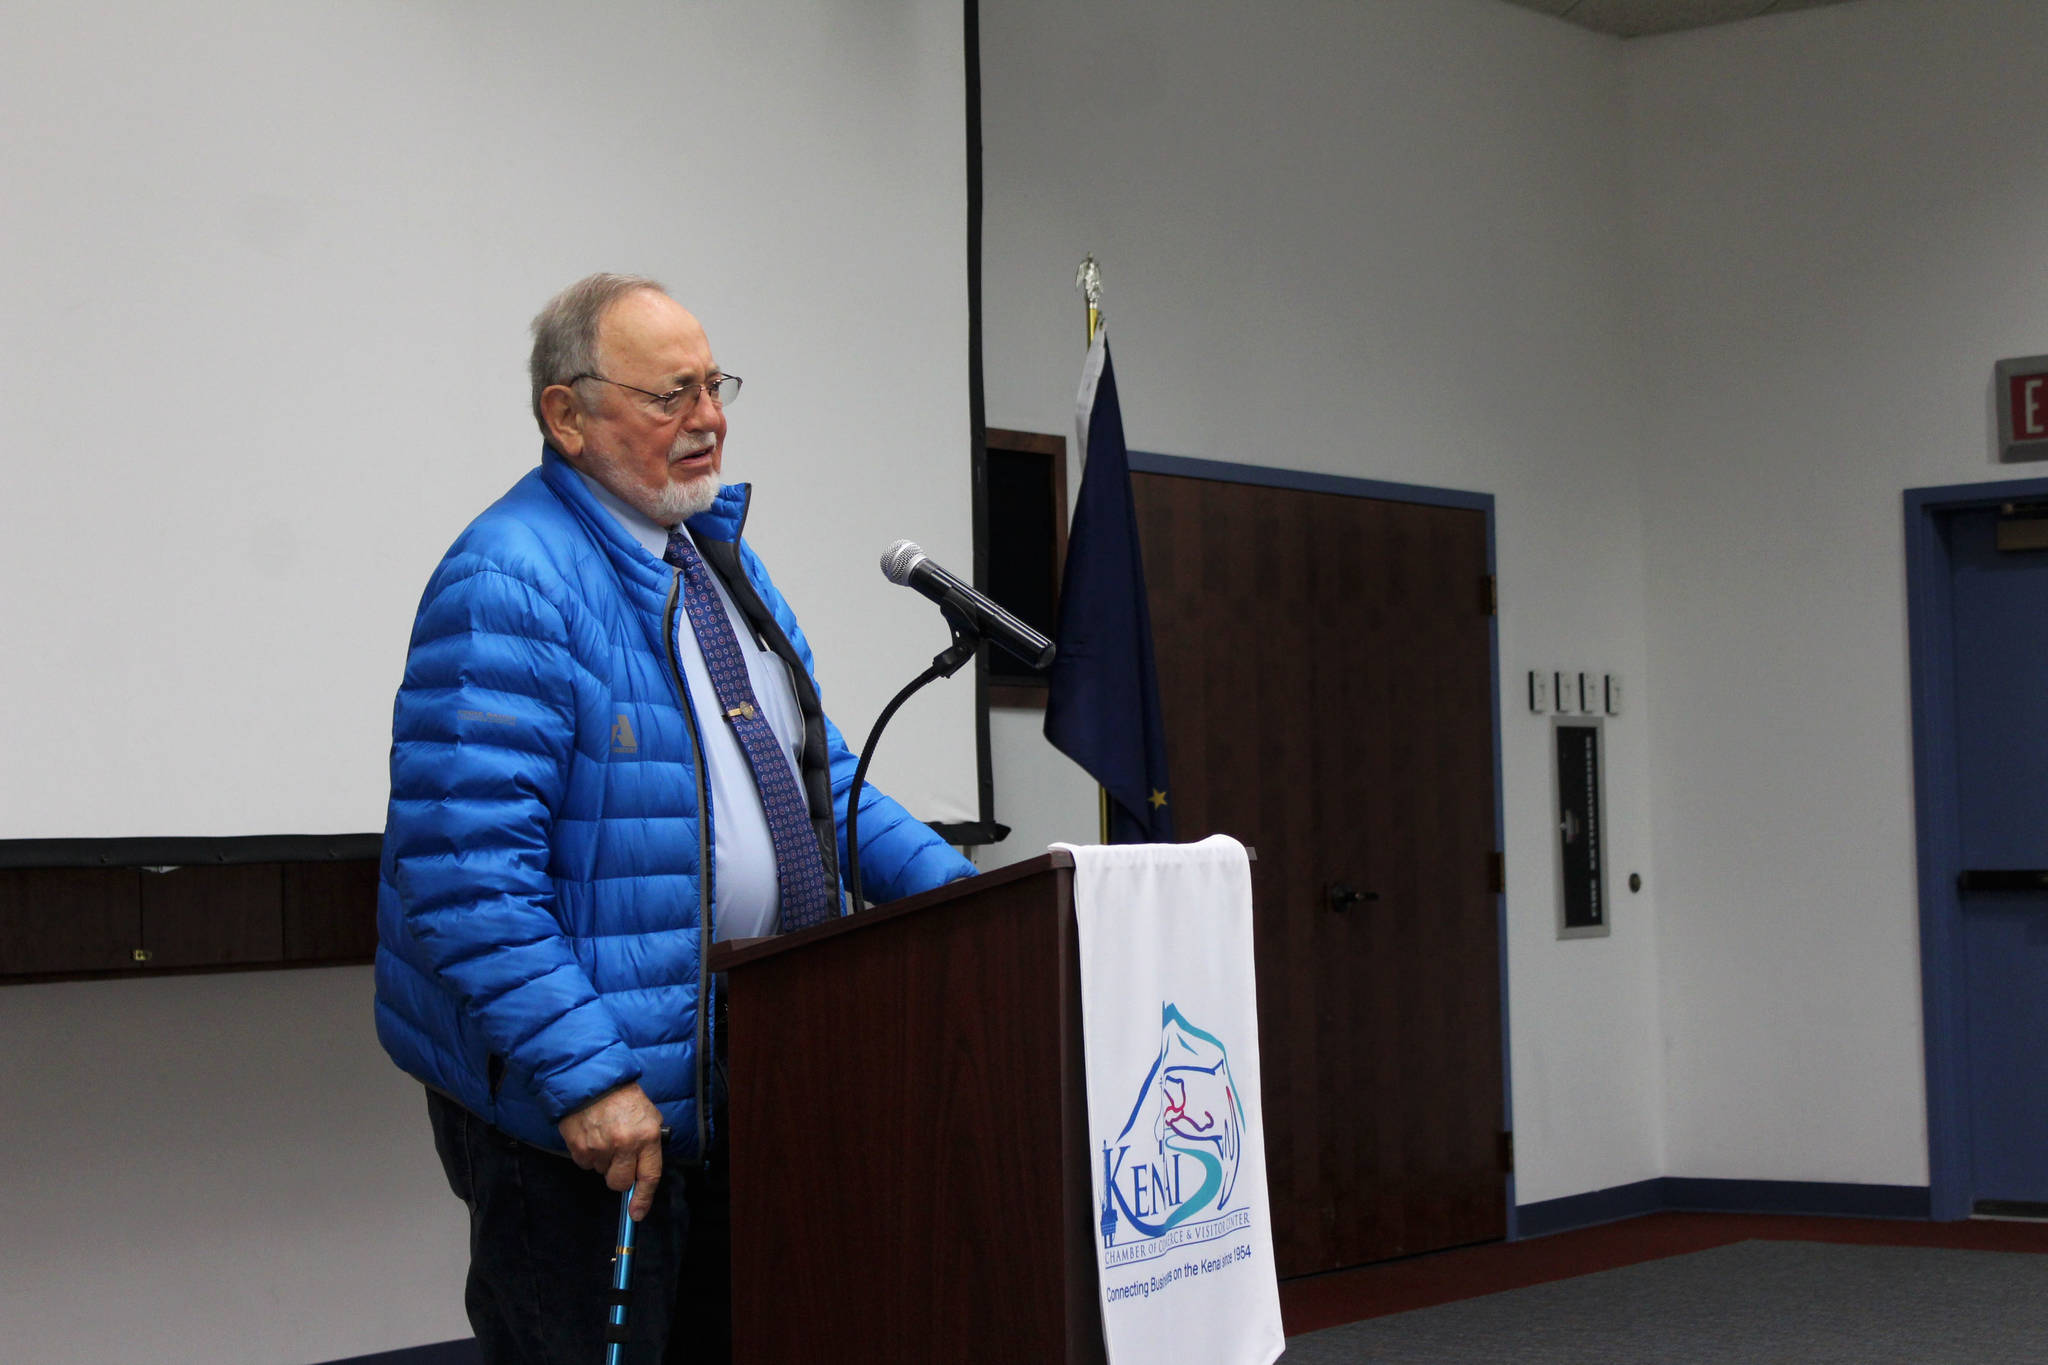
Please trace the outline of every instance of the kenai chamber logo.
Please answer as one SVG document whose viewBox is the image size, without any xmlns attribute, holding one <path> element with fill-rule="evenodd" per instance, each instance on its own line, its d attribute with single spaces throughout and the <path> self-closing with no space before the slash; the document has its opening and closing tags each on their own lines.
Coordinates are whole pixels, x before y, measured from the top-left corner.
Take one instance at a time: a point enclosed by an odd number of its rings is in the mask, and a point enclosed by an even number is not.
<svg viewBox="0 0 2048 1365">
<path fill-rule="evenodd" d="M 1120 1133 L 1102 1144 L 1103 1192 L 1100 1224 L 1107 1266 L 1146 1260 L 1179 1246 L 1210 1240 L 1249 1226 L 1250 1210 L 1233 1202 L 1240 1165 L 1245 1113 L 1223 1041 L 1187 1020 L 1173 1003 L 1163 1006 L 1159 1048 Z"/>
</svg>

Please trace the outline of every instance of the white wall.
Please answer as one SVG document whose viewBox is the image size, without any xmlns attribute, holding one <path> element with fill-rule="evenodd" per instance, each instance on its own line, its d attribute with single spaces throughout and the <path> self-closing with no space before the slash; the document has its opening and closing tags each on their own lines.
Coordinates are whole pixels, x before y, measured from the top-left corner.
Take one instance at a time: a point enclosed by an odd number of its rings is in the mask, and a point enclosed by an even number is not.
<svg viewBox="0 0 2048 1365">
<path fill-rule="evenodd" d="M 469 1335 L 461 1298 L 467 1259 L 467 1219 L 435 1160 L 422 1089 L 391 1066 L 372 1034 L 368 967 L 0 988 L 0 1326 L 0 1360 L 135 1365 L 211 1365 L 239 1361 L 300 1365 Z"/>
<path fill-rule="evenodd" d="M 1071 279 L 1084 252 L 1101 260 L 1128 438 L 1134 449 L 1488 492 L 1497 495 L 1513 1070 L 1520 1199 L 1530 1201 L 1663 1174 L 1654 892 L 1645 737 L 1662 702 L 1639 685 L 1629 714 L 1609 726 L 1616 871 L 1641 870 L 1650 889 L 1617 905 L 1610 939 L 1558 943 L 1548 834 L 1548 725 L 1515 705 L 1523 669 L 1585 662 L 1643 679 L 1643 552 L 1634 421 L 1638 377 L 1621 262 L 1626 204 L 1622 45 L 1490 0 L 1396 0 L 1259 7 L 1158 1 L 1112 8 L 1057 1 L 983 8 L 986 365 L 990 424 L 1067 434 L 1082 351 L 1083 311 Z M 1002 857 L 1028 856 L 1049 836 L 1093 838 L 1094 789 L 1038 736 L 1036 712 L 994 727 L 998 817 L 1019 828 Z"/>
<path fill-rule="evenodd" d="M 1927 1179 L 1901 502 L 1906 487 L 2040 475 L 2041 468 L 1993 463 L 1989 392 L 1996 359 L 2048 351 L 2048 161 L 2039 70 L 2048 54 L 2048 7 L 2031 0 L 1871 0 L 1627 46 L 1635 280 L 1645 355 L 1643 473 L 1654 728 L 1650 730 L 1661 926 L 1669 1168 L 1672 1174 L 1922 1184 Z"/>
<path fill-rule="evenodd" d="M 833 717 L 856 737 L 947 634 L 929 605 L 884 583 L 875 557 L 907 530 L 947 564 L 971 558 L 962 23 L 957 0 L 632 0 L 593 7 L 583 23 L 541 0 L 361 0 L 352 4 L 11 0 L 0 67 L 0 395 L 9 417 L 0 536 L 0 693 L 39 722 L 0 728 L 0 834 L 46 838 L 361 832 L 382 826 L 390 716 L 410 622 L 428 573 L 461 528 L 540 458 L 525 372 L 528 322 L 551 293 L 594 269 L 636 270 L 665 280 L 702 318 L 721 362 L 749 381 L 725 447 L 725 476 L 758 488 L 748 533 L 807 626 Z M 926 819 L 973 818 L 977 805 L 971 688 L 932 689 L 875 764 L 876 780 Z M 886 375 L 914 376 L 904 402 Z"/>
</svg>

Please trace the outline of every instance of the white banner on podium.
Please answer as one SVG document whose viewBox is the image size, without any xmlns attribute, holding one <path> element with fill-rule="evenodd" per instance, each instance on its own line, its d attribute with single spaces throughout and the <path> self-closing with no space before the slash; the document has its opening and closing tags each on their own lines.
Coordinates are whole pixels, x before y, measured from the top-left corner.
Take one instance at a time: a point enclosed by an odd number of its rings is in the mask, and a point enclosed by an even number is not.
<svg viewBox="0 0 2048 1365">
<path fill-rule="evenodd" d="M 1249 866 L 1243 845 L 1221 834 L 1192 845 L 1073 846 L 1075 887 L 1087 1088 L 1105 1341 L 1110 1365 L 1270 1365 L 1284 1350 L 1269 1213 L 1262 1123 Z"/>
</svg>

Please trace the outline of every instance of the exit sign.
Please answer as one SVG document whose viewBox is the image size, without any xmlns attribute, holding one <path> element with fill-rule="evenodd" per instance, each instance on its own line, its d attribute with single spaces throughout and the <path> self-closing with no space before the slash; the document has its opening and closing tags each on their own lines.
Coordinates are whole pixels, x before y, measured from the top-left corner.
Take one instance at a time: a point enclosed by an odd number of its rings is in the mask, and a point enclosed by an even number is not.
<svg viewBox="0 0 2048 1365">
<path fill-rule="evenodd" d="M 2008 462 L 2048 459 L 2048 355 L 2000 360 L 1995 367 L 2001 459 Z"/>
</svg>

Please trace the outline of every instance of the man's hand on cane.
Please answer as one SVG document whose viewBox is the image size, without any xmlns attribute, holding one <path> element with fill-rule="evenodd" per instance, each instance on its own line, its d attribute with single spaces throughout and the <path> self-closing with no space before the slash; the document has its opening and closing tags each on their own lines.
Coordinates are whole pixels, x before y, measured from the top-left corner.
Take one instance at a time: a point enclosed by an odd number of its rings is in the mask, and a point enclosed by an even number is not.
<svg viewBox="0 0 2048 1365">
<path fill-rule="evenodd" d="M 619 1192 L 634 1189 L 630 1217 L 637 1222 L 649 1211 L 662 1171 L 662 1116 L 637 1083 L 630 1083 L 604 1095 L 565 1117 L 558 1126 L 576 1166 L 603 1173 L 608 1188 Z"/>
</svg>

